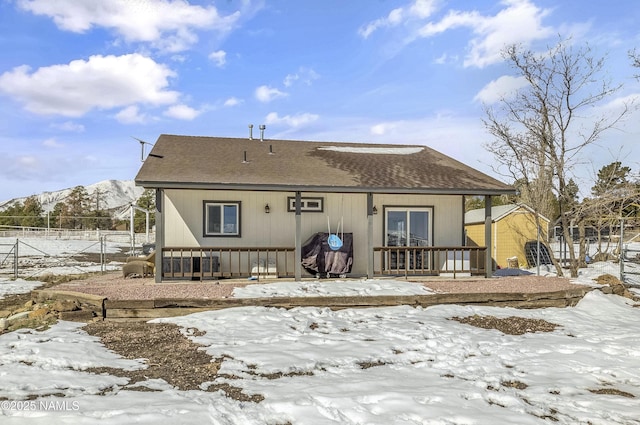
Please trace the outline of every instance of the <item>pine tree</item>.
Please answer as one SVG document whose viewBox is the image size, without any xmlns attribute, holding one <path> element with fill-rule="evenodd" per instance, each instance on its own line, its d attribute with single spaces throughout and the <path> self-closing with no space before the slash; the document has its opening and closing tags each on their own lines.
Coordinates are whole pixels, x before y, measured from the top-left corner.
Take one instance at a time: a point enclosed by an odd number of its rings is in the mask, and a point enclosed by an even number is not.
<svg viewBox="0 0 640 425">
<path fill-rule="evenodd" d="M 597 174 L 597 180 L 591 191 L 594 196 L 599 197 L 612 192 L 624 186 L 628 183 L 628 177 L 631 171 L 631 167 L 623 166 L 621 162 L 617 161 L 602 167 Z"/>
<path fill-rule="evenodd" d="M 22 210 L 22 216 L 21 225 L 27 227 L 44 227 L 43 209 L 40 202 L 36 196 L 31 196 L 25 200 Z"/>
<path fill-rule="evenodd" d="M 76 186 L 65 200 L 64 204 L 66 208 L 65 214 L 68 218 L 66 222 L 69 227 L 75 229 L 81 229 L 85 228 L 84 217 L 88 216 L 89 208 L 89 197 L 86 189 L 82 186 Z"/>
<path fill-rule="evenodd" d="M 149 219 L 149 227 L 155 226 L 155 214 L 153 214 L 155 210 L 155 190 L 147 189 L 140 197 L 137 202 L 136 205 L 141 208 L 146 210 L 150 212 Z M 146 229 L 146 215 L 143 211 L 135 210 L 134 219 L 134 228 L 136 232 L 144 232 Z"/>
</svg>

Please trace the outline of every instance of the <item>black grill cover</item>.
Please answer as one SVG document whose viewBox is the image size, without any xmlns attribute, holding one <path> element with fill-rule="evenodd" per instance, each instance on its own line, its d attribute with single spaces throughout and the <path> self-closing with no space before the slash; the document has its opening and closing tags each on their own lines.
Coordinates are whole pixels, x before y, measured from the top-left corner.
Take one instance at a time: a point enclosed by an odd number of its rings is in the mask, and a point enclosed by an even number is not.
<svg viewBox="0 0 640 425">
<path fill-rule="evenodd" d="M 353 237 L 352 233 L 339 233 L 338 235 L 342 240 L 343 244 L 341 248 L 335 251 L 330 248 L 328 244 L 329 233 L 324 233 L 320 232 L 311 236 L 302 246 L 302 265 L 307 272 L 316 275 L 325 275 L 328 277 L 331 275 L 345 275 L 351 272 L 353 261 Z"/>
</svg>

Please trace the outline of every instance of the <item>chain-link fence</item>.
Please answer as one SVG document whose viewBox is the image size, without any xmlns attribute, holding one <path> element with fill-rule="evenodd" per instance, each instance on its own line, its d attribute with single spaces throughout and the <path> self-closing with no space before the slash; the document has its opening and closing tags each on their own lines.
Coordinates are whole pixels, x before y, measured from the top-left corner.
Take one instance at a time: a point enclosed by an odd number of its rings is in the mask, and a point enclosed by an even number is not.
<svg viewBox="0 0 640 425">
<path fill-rule="evenodd" d="M 120 270 L 127 257 L 142 253 L 144 242 L 150 240 L 149 234 L 132 234 L 128 232 L 102 231 L 51 231 L 47 229 L 5 229 L 0 236 L 0 275 L 15 278 L 37 278 L 46 274 L 57 275 Z"/>
</svg>

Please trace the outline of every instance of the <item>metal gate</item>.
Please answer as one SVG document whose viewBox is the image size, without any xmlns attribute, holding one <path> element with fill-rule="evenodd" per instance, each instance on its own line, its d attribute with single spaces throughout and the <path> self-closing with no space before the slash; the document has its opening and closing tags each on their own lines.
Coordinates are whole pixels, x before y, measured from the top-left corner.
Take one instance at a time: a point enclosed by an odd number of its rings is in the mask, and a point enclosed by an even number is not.
<svg viewBox="0 0 640 425">
<path fill-rule="evenodd" d="M 0 269 L 7 267 L 7 268 L 11 270 L 14 278 L 18 278 L 18 249 L 19 241 L 16 239 L 15 243 L 0 243 Z"/>
<path fill-rule="evenodd" d="M 640 287 L 640 249 L 631 249 L 627 245 L 622 249 L 620 259 L 620 270 L 621 280 L 628 286 Z"/>
<path fill-rule="evenodd" d="M 50 268 L 62 265 L 62 266 L 76 269 L 81 273 L 85 271 L 74 263 L 74 258 L 82 255 L 91 248 L 99 245 L 99 250 L 100 272 L 106 272 L 106 259 L 107 235 L 101 235 L 98 240 L 83 248 L 74 252 L 58 255 L 48 252 L 19 239 L 12 243 L 0 243 L 0 274 L 10 274 L 16 280 L 21 272 L 23 278 L 31 278 Z M 47 259 L 47 262 L 42 262 L 35 272 L 24 271 L 30 267 L 24 265 L 20 266 L 21 254 L 23 259 L 27 258 L 31 259 L 35 258 L 40 260 Z M 19 250 L 20 244 L 23 247 Z M 72 264 L 67 264 L 70 260 Z"/>
<path fill-rule="evenodd" d="M 640 249 L 631 248 L 630 245 L 635 239 L 640 238 L 640 232 L 625 241 L 624 229 L 624 219 L 621 219 L 620 224 L 620 280 L 628 286 L 640 287 Z"/>
</svg>

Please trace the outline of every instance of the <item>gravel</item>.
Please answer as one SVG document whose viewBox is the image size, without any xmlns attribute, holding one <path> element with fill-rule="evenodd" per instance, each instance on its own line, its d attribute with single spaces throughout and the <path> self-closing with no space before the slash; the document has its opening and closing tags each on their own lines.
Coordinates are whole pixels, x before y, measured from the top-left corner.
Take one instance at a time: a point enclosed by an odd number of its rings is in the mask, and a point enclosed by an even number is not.
<svg viewBox="0 0 640 425">
<path fill-rule="evenodd" d="M 208 299 L 231 298 L 234 288 L 241 287 L 251 284 L 260 284 L 259 282 L 234 279 L 222 280 L 172 282 L 156 283 L 153 278 L 123 278 L 121 272 L 114 272 L 101 275 L 96 275 L 83 280 L 72 281 L 58 285 L 54 289 L 61 290 L 74 291 L 103 296 L 112 300 L 140 300 L 166 298 L 177 298 L 181 299 L 198 298 Z M 425 286 L 438 293 L 530 293 L 558 291 L 576 288 L 577 284 L 573 283 L 567 278 L 543 277 L 532 275 L 494 278 L 462 278 L 454 280 L 430 279 L 421 280 L 414 278 L 407 280 Z"/>
<path fill-rule="evenodd" d="M 574 289 L 578 286 L 584 286 L 581 284 L 572 283 L 569 278 L 549 277 L 530 275 L 524 276 L 511 276 L 495 278 L 467 280 L 463 279 L 441 281 L 443 280 L 422 282 L 424 285 L 439 293 L 532 293 L 549 292 Z"/>
<path fill-rule="evenodd" d="M 103 296 L 111 300 L 143 300 L 165 298 L 179 298 L 183 299 L 198 298 L 210 299 L 223 298 L 230 298 L 235 287 L 247 286 L 247 283 L 232 281 L 222 283 L 218 281 L 205 281 L 196 283 L 189 281 L 174 283 L 155 283 L 154 278 L 122 278 L 122 272 L 117 272 L 93 276 L 86 279 L 60 284 L 55 289 L 60 290 L 73 291 Z"/>
</svg>

